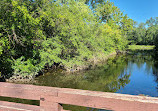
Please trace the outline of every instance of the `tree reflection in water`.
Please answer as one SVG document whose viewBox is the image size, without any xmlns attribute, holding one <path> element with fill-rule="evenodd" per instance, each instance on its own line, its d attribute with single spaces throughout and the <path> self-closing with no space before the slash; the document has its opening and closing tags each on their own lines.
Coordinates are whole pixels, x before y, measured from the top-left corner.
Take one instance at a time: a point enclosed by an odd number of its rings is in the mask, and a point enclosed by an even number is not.
<svg viewBox="0 0 158 111">
<path fill-rule="evenodd" d="M 136 50 L 134 51 L 130 51 L 129 54 L 125 55 L 121 55 L 110 58 L 108 61 L 103 64 L 101 64 L 92 69 L 86 71 L 82 71 L 77 73 L 69 74 L 64 74 L 59 71 L 55 72 L 51 72 L 47 73 L 43 76 L 37 78 L 36 83 L 36 84 L 41 85 L 57 87 L 71 88 L 78 89 L 108 92 L 116 92 L 122 88 L 126 87 L 130 82 L 132 80 L 132 76 L 133 70 L 136 66 L 138 71 L 145 70 L 145 74 L 149 75 L 150 76 L 154 76 L 156 82 L 158 83 L 158 52 L 156 55 L 155 51 L 151 50 L 142 51 L 140 50 Z M 64 105 L 64 108 L 74 111 L 97 111 L 97 109 L 73 106 L 68 105 Z M 140 76 L 140 72 L 139 75 L 135 74 L 136 76 Z M 143 88 L 145 87 L 141 87 L 144 92 Z M 144 70 L 142 68 L 145 66 Z M 142 79 L 141 77 L 140 80 Z"/>
<path fill-rule="evenodd" d="M 60 72 L 50 72 L 46 74 L 43 76 L 37 78 L 37 83 L 35 84 L 41 85 L 57 87 L 71 88 L 78 89 L 90 90 L 95 91 L 114 92 L 115 92 L 122 87 L 123 87 L 131 81 L 129 80 L 130 74 L 127 74 L 125 69 L 127 69 L 128 61 L 125 55 L 121 55 L 119 56 L 110 58 L 106 63 L 100 65 L 93 69 L 76 73 L 70 74 L 64 74 L 59 71 Z M 81 107 L 77 107 L 68 105 L 64 105 L 64 108 L 67 109 L 74 111 L 97 111 L 97 109 Z M 104 110 L 99 110 L 102 111 Z"/>
<path fill-rule="evenodd" d="M 156 50 L 153 54 L 153 56 L 152 56 L 154 60 L 153 71 L 154 76 L 156 77 L 155 81 L 158 83 L 158 52 Z M 157 87 L 156 87 L 158 91 L 158 84 Z"/>
<path fill-rule="evenodd" d="M 129 80 L 130 74 L 126 74 L 125 70 L 123 69 L 127 68 L 127 64 L 128 62 L 126 58 L 126 56 L 120 56 L 118 57 L 114 57 L 109 59 L 106 64 L 99 66 L 94 69 L 89 70 L 71 74 L 64 74 L 60 72 L 50 72 L 46 74 L 43 76 L 37 78 L 37 83 L 35 84 L 41 85 L 57 87 L 71 88 L 78 89 L 90 90 L 97 91 L 111 92 L 115 92 L 122 87 L 123 87 L 130 82 Z"/>
</svg>

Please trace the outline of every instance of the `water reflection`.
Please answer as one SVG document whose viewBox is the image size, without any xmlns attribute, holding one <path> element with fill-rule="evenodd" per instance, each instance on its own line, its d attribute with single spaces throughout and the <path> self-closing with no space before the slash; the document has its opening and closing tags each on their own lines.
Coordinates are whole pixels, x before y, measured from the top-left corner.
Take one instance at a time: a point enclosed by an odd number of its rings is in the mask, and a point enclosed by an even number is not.
<svg viewBox="0 0 158 111">
<path fill-rule="evenodd" d="M 59 71 L 55 72 L 50 72 L 36 79 L 36 84 L 41 85 L 57 87 L 72 88 L 77 89 L 92 90 L 96 91 L 113 92 L 127 94 L 137 95 L 141 94 L 158 97 L 158 54 L 153 51 L 155 50 L 140 51 L 136 50 L 138 51 L 132 51 L 127 55 L 121 55 L 114 57 L 110 58 L 107 62 L 98 66 L 94 69 L 77 73 L 69 74 L 64 74 Z M 75 110 L 74 110 L 75 106 L 64 106 L 67 108 L 73 111 L 90 111 L 92 110 L 96 111 L 96 109 L 89 109 L 81 107 L 79 107 Z"/>
<path fill-rule="evenodd" d="M 130 79 L 130 83 L 125 86 L 127 87 L 121 88 L 116 92 L 120 93 L 136 95 L 143 94 L 145 95 L 157 97 L 158 95 L 158 93 L 156 89 L 157 85 L 157 80 L 158 76 L 154 73 L 157 72 L 157 67 L 155 67 L 156 62 L 157 64 L 156 56 L 157 56 L 154 51 L 155 50 L 150 50 L 146 51 L 135 51 L 131 52 L 128 56 L 125 56 L 128 58 L 128 62 L 127 73 L 131 73 Z"/>
<path fill-rule="evenodd" d="M 127 61 L 125 56 L 120 56 L 118 57 L 110 58 L 106 64 L 99 66 L 94 69 L 77 73 L 69 74 L 65 74 L 58 72 L 54 72 L 48 73 L 44 76 L 42 76 L 38 78 L 37 79 L 38 82 L 35 84 L 41 85 L 57 87 L 71 88 L 78 89 L 91 90 L 98 91 L 111 92 L 115 92 L 122 87 L 123 87 L 131 81 L 129 80 L 130 74 L 124 71 L 126 70 L 123 70 L 127 68 L 128 61 Z"/>
<path fill-rule="evenodd" d="M 155 81 L 158 83 L 158 52 L 154 52 L 153 56 L 152 56 L 154 60 L 153 71 L 153 73 L 155 77 Z M 157 83 L 157 87 L 156 88 L 158 92 L 158 85 Z"/>
</svg>

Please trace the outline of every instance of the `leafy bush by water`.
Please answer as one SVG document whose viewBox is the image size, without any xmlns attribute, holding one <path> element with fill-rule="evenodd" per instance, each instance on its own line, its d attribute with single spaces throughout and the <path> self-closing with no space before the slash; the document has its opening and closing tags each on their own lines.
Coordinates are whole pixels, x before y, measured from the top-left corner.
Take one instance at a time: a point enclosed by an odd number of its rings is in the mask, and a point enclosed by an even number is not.
<svg viewBox="0 0 158 111">
<path fill-rule="evenodd" d="M 104 57 L 108 55 L 116 50 L 124 50 L 128 43 L 127 39 L 127 35 L 128 31 L 132 30 L 133 26 L 133 20 L 129 19 L 127 15 L 124 16 L 122 12 L 112 3 L 108 1 L 104 2 L 102 1 L 99 3 L 93 4 L 93 8 L 86 4 L 87 2 L 83 1 L 69 0 L 65 0 L 63 3 L 59 0 L 54 1 L 56 2 L 51 2 L 48 0 L 33 0 L 35 1 L 27 0 L 1 0 L 0 3 L 0 44 L 0 71 L 5 77 L 9 77 L 13 75 L 18 75 L 24 77 L 33 77 L 38 74 L 38 72 L 45 68 L 45 66 L 51 67 L 52 65 L 56 63 L 68 70 L 86 67 L 88 63 L 99 59 Z"/>
</svg>

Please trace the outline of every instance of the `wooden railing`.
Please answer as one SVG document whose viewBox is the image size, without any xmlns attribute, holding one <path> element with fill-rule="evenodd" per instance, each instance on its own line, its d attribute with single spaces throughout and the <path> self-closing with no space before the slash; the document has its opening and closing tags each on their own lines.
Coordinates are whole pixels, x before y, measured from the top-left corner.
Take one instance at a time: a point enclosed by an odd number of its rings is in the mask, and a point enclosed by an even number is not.
<svg viewBox="0 0 158 111">
<path fill-rule="evenodd" d="M 0 82 L 0 96 L 8 97 L 25 99 L 34 100 L 39 100 L 40 102 L 40 106 L 29 105 L 18 103 L 14 103 L 10 102 L 0 101 L 0 111 L 67 111 L 63 109 L 61 104 L 67 104 L 94 108 L 111 110 L 118 111 L 158 111 L 158 98 L 148 97 L 142 96 L 138 96 L 121 94 L 104 92 L 91 91 L 74 89 L 62 88 L 50 87 L 40 86 L 30 85 L 18 84 L 6 83 Z"/>
</svg>

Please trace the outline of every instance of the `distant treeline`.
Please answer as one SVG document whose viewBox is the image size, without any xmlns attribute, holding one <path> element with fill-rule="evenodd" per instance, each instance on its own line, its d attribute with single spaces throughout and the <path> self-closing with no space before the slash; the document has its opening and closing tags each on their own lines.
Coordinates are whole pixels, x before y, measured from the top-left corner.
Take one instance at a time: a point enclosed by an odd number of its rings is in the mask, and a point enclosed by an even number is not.
<svg viewBox="0 0 158 111">
<path fill-rule="evenodd" d="M 23 78 L 30 78 L 34 77 L 40 73 L 45 68 L 51 67 L 54 65 L 62 66 L 65 70 L 78 69 L 84 67 L 89 63 L 105 57 L 116 50 L 125 50 L 129 42 L 129 35 L 137 32 L 141 32 L 137 30 L 145 30 L 147 35 L 154 34 L 149 31 L 157 27 L 152 26 L 148 30 L 144 27 L 140 29 L 139 27 L 134 30 L 133 26 L 135 22 L 126 15 L 121 12 L 119 8 L 115 6 L 112 2 L 103 0 L 0 0 L 0 72 L 2 77 L 8 78 L 12 76 L 19 76 Z M 138 39 L 139 38 L 131 36 L 130 40 L 136 44 L 134 37 Z M 140 45 L 142 40 L 138 40 L 138 42 Z M 145 33 L 141 31 L 143 34 Z"/>
<path fill-rule="evenodd" d="M 130 42 L 130 44 L 145 45 L 156 45 L 156 49 L 157 48 L 158 42 L 158 17 L 154 18 L 150 18 L 150 19 L 146 21 L 146 23 L 135 24 L 134 26 L 134 30 L 132 30 L 132 33 L 131 31 L 128 38 Z"/>
</svg>

